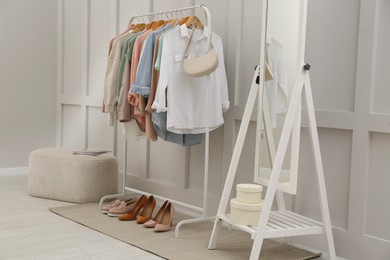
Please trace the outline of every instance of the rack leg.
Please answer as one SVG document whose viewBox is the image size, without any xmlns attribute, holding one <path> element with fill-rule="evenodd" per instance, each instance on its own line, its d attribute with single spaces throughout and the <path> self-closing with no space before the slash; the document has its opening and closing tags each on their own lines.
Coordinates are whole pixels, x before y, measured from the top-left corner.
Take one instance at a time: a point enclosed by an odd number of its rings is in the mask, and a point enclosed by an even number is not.
<svg viewBox="0 0 390 260">
<path fill-rule="evenodd" d="M 209 124 L 210 124 L 208 121 L 207 128 L 205 135 L 205 150 L 204 163 L 205 161 L 204 170 L 204 178 L 203 201 L 203 213 L 201 218 L 197 218 L 184 220 L 180 221 L 176 226 L 175 231 L 175 238 L 179 238 L 179 232 L 180 228 L 183 224 L 187 224 L 201 222 L 213 219 L 215 217 L 209 217 L 207 216 L 208 204 L 208 187 L 209 165 L 209 153 L 210 133 Z M 207 104 L 205 112 L 206 112 L 206 116 L 209 121 L 210 96 L 213 95 L 210 93 L 211 89 L 211 88 L 208 87 L 204 90 L 206 90 L 206 94 Z M 208 75 L 206 79 L 207 83 L 206 86 L 209 86 L 210 79 L 210 75 Z"/>
<path fill-rule="evenodd" d="M 253 244 L 250 257 L 250 260 L 257 260 L 259 257 L 262 245 L 267 224 L 269 218 L 274 197 L 276 192 L 276 188 L 282 168 L 282 165 L 284 160 L 292 129 L 296 115 L 296 114 L 301 111 L 297 111 L 303 87 L 303 79 L 298 80 L 293 92 L 288 109 L 284 125 L 282 131 L 272 170 L 269 183 L 265 197 L 264 204 L 260 217 L 258 227 Z"/>
<path fill-rule="evenodd" d="M 312 149 L 314 156 L 316 171 L 318 179 L 318 184 L 320 204 L 322 218 L 324 229 L 325 236 L 327 244 L 329 256 L 329 259 L 336 260 L 336 256 L 333 237 L 327 198 L 325 182 L 320 150 L 319 141 L 316 122 L 310 81 L 309 77 L 309 73 L 307 71 L 306 75 L 305 86 L 305 96 L 307 107 L 307 113 L 309 124 L 310 137 Z"/>
<path fill-rule="evenodd" d="M 122 192 L 117 194 L 107 195 L 102 197 L 99 203 L 99 210 L 101 210 L 104 202 L 106 200 L 116 198 L 123 196 L 125 196 L 126 177 L 127 171 L 127 140 L 124 140 L 124 158 L 123 167 L 122 186 Z M 115 128 L 115 144 L 116 142 L 116 127 Z M 116 143 L 114 148 L 115 153 L 116 155 Z M 116 126 L 116 124 L 114 125 Z"/>
<path fill-rule="evenodd" d="M 215 218 L 215 222 L 219 222 L 218 214 L 224 214 L 227 208 L 230 195 L 238 165 L 242 150 L 248 128 L 250 120 L 251 114 L 253 110 L 257 96 L 257 93 L 259 89 L 259 85 L 256 84 L 256 78 L 259 72 L 259 67 L 257 67 L 256 72 L 253 78 L 251 88 L 248 97 L 241 124 L 238 135 L 233 152 L 226 179 L 221 198 L 217 214 Z M 214 225 L 214 226 L 210 240 L 215 244 L 218 236 L 219 231 L 215 229 L 219 229 L 221 225 Z"/>
<path fill-rule="evenodd" d="M 214 216 L 210 217 L 204 217 L 191 219 L 183 220 L 177 223 L 176 227 L 175 228 L 175 238 L 179 238 L 179 230 L 182 225 L 187 224 L 196 223 L 200 222 L 207 221 L 214 219 Z"/>
<path fill-rule="evenodd" d="M 214 223 L 213 232 L 212 230 L 211 238 L 209 242 L 208 249 L 215 249 L 217 244 L 217 237 L 218 239 L 220 229 L 222 224 L 222 220 L 217 217 Z"/>
</svg>

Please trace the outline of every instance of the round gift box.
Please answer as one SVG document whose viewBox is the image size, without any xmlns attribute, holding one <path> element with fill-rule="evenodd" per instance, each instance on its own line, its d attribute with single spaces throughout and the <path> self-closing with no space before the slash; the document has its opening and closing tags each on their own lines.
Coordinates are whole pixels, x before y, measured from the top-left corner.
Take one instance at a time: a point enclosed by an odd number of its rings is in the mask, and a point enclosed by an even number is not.
<svg viewBox="0 0 390 260">
<path fill-rule="evenodd" d="M 261 197 L 261 193 L 263 190 L 263 186 L 256 184 L 237 184 L 236 187 L 236 191 L 237 195 L 236 197 L 237 201 L 245 203 L 259 203 L 262 201 Z"/>
<path fill-rule="evenodd" d="M 249 203 L 244 203 L 237 201 L 238 200 L 234 198 L 230 200 L 230 204 L 231 208 L 230 217 L 232 223 L 236 224 L 253 226 L 257 226 L 260 215 L 263 205 L 263 203 L 255 203 L 257 204 L 252 203 L 248 204 Z"/>
</svg>

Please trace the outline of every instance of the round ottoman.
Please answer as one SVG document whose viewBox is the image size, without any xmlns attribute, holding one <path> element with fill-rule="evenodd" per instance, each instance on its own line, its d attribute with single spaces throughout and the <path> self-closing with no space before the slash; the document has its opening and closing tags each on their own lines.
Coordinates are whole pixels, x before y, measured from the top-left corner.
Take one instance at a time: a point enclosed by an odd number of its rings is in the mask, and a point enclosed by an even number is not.
<svg viewBox="0 0 390 260">
<path fill-rule="evenodd" d="M 50 199 L 79 203 L 97 202 L 104 196 L 110 194 L 116 194 L 118 190 L 118 164 L 116 158 L 108 154 L 103 154 L 95 156 L 85 155 L 72 155 L 73 151 L 59 148 L 43 148 L 31 152 L 29 156 L 29 194 L 33 196 Z"/>
</svg>

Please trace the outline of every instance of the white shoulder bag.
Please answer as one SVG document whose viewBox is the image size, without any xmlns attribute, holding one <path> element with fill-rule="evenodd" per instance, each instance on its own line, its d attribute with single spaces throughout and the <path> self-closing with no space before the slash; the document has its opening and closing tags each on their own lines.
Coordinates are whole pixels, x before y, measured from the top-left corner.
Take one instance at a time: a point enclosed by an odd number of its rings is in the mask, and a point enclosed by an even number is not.
<svg viewBox="0 0 390 260">
<path fill-rule="evenodd" d="M 209 50 L 207 53 L 197 57 L 192 58 L 188 58 L 189 53 L 192 42 L 192 37 L 194 32 L 193 28 L 186 50 L 185 55 L 183 62 L 183 68 L 184 72 L 192 77 L 201 77 L 209 74 L 213 72 L 218 66 L 218 58 L 216 53 L 211 43 L 211 39 L 210 38 L 210 43 Z M 211 38 L 211 34 L 210 37 Z"/>
</svg>

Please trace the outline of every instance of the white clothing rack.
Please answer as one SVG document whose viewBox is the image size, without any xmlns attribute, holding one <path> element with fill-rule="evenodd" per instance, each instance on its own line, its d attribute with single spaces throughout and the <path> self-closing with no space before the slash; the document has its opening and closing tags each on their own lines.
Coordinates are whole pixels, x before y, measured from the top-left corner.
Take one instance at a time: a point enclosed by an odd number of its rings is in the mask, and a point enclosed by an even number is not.
<svg viewBox="0 0 390 260">
<path fill-rule="evenodd" d="M 259 220 L 257 226 L 238 225 L 232 222 L 226 211 L 245 138 L 256 99 L 258 99 L 257 130 L 256 146 L 255 171 L 257 173 L 259 165 L 258 161 L 260 136 L 263 113 L 264 68 L 263 63 L 265 55 L 265 42 L 267 15 L 267 0 L 263 0 L 263 7 L 260 62 L 262 68 L 256 70 L 249 94 L 243 117 L 230 164 L 226 180 L 210 240 L 207 248 L 215 249 L 217 245 L 218 235 L 223 222 L 240 230 L 250 233 L 253 240 L 250 260 L 258 260 L 264 238 L 271 238 L 323 234 L 325 235 L 329 259 L 335 260 L 336 258 L 329 211 L 321 156 L 309 74 L 310 64 L 304 64 L 304 58 L 306 26 L 307 0 L 301 0 L 301 10 L 302 18 L 300 26 L 300 61 L 302 66 L 297 78 L 288 108 L 276 155 L 271 157 L 272 170 Z M 290 138 L 299 140 L 299 132 L 294 130 L 296 125 L 300 126 L 302 101 L 305 101 L 311 145 L 315 169 L 321 214 L 322 218 L 322 223 L 291 211 L 280 208 L 276 211 L 271 211 L 272 204 L 278 189 L 278 183 Z M 255 83 L 256 77 L 260 73 L 259 85 Z M 266 135 L 270 130 L 266 127 Z M 294 153 L 294 160 L 298 158 Z"/>
<path fill-rule="evenodd" d="M 199 207 L 153 194 L 154 197 L 159 200 L 168 200 L 174 204 L 202 213 L 202 217 L 183 220 L 177 223 L 175 230 L 175 237 L 179 237 L 179 229 L 184 224 L 194 223 L 213 219 L 214 217 L 207 217 L 208 196 L 209 154 L 209 123 L 206 128 L 205 137 L 204 175 L 203 200 L 203 207 Z M 153 19 L 152 20 L 160 15 L 167 14 L 179 13 L 183 14 L 183 11 L 193 10 L 199 8 L 204 10 L 206 18 L 206 25 L 208 28 L 210 34 L 207 41 L 207 46 L 210 46 L 211 34 L 211 16 L 209 10 L 205 5 L 201 4 L 201 5 L 192 6 L 145 14 L 133 16 L 130 20 L 129 25 L 136 19 L 143 18 Z M 152 194 L 126 186 L 127 162 L 127 141 L 125 138 L 124 143 L 124 153 L 122 189 L 122 193 L 107 195 L 100 200 L 99 209 L 101 209 L 105 200 L 116 198 L 125 195 L 126 191 L 132 192 L 149 196 Z M 206 108 L 207 118 L 209 118 L 210 96 L 210 91 L 206 88 L 207 93 L 206 94 L 207 104 Z M 114 142 L 117 138 L 117 131 L 115 131 L 114 138 Z M 207 82 L 209 82 L 210 77 L 208 74 L 207 78 Z M 150 145 L 150 141 L 147 139 L 147 145 Z M 116 149 L 114 149 L 114 154 L 116 154 Z M 115 143 L 113 148 L 116 148 Z"/>
</svg>

